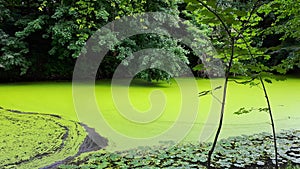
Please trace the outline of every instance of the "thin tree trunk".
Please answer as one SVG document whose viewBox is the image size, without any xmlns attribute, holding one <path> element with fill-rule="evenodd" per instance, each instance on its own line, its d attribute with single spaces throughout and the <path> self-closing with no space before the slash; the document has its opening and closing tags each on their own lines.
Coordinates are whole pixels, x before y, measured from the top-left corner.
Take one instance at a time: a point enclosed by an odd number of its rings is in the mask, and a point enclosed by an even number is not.
<svg viewBox="0 0 300 169">
<path fill-rule="evenodd" d="M 223 93 L 222 103 L 221 107 L 220 116 L 218 127 L 213 143 L 213 144 L 209 152 L 208 153 L 207 167 L 210 168 L 211 168 L 211 163 L 212 155 L 214 151 L 223 125 L 223 120 L 224 116 L 226 99 L 228 82 L 230 71 L 231 69 L 234 56 L 234 47 L 235 41 L 234 37 L 231 36 L 231 34 L 230 30 L 226 24 L 218 13 L 214 11 L 208 6 L 203 2 L 200 0 L 197 1 L 202 5 L 209 11 L 215 15 L 221 23 L 224 28 L 230 39 L 231 45 L 231 53 L 229 63 L 227 68 L 226 69 L 225 79 Z"/>
<path fill-rule="evenodd" d="M 229 64 L 226 70 L 226 74 L 225 78 L 223 94 L 221 111 L 220 114 L 220 119 L 218 128 L 211 149 L 208 153 L 208 157 L 207 166 L 209 168 L 211 168 L 211 161 L 212 155 L 215 149 L 217 142 L 219 136 L 222 128 L 224 115 L 225 109 L 225 104 L 227 92 L 227 90 L 229 75 L 232 65 L 234 54 L 234 50 L 235 38 L 231 36 L 230 30 L 226 24 L 218 14 L 218 13 L 214 11 L 208 6 L 205 3 L 200 0 L 197 1 L 209 11 L 214 14 L 221 23 L 230 38 L 231 42 L 231 54 Z M 272 126 L 272 128 L 274 140 L 275 153 L 276 169 L 278 169 L 277 149 L 276 136 L 275 127 L 272 114 L 269 98 L 263 81 L 261 77 L 259 77 L 262 85 L 268 106 L 269 113 Z M 259 0 L 257 0 L 254 5 L 249 17 L 247 21 L 249 21 L 252 15 L 258 4 Z M 253 58 L 251 51 L 249 50 L 250 48 L 244 38 L 242 38 L 245 42 L 249 51 L 250 56 Z M 241 34 L 241 31 L 237 36 L 238 38 Z"/>
<path fill-rule="evenodd" d="M 273 115 L 270 102 L 265 84 L 261 76 L 259 74 L 259 80 L 263 88 L 263 90 L 266 100 L 268 108 L 268 111 L 270 118 L 272 129 L 273 138 L 275 158 L 275 168 L 278 169 L 279 165 L 278 164 L 278 152 L 276 136 L 275 124 L 274 122 Z M 246 45 L 248 49 L 248 51 L 251 57 L 251 59 L 254 59 L 253 55 L 250 49 L 250 47 L 244 37 L 242 37 L 242 39 Z"/>
<path fill-rule="evenodd" d="M 231 54 L 229 64 L 226 71 L 225 78 L 223 93 L 222 104 L 221 109 L 219 122 L 217 131 L 214 139 L 213 144 L 209 152 L 208 151 L 208 156 L 207 167 L 210 168 L 211 168 L 211 163 L 212 155 L 215 149 L 219 136 L 220 135 L 223 124 L 224 115 L 225 109 L 226 98 L 227 94 L 227 90 L 229 78 L 229 76 L 232 65 L 234 54 L 234 45 L 235 41 L 232 37 L 231 39 Z"/>
<path fill-rule="evenodd" d="M 268 96 L 266 88 L 262 78 L 261 77 L 260 75 L 259 78 L 259 79 L 262 85 L 266 100 L 268 108 L 268 110 L 270 118 L 272 129 L 273 135 L 273 139 L 275 155 L 275 168 L 278 169 L 278 154 L 277 145 L 276 134 L 275 125 L 272 112 L 270 101 Z"/>
</svg>

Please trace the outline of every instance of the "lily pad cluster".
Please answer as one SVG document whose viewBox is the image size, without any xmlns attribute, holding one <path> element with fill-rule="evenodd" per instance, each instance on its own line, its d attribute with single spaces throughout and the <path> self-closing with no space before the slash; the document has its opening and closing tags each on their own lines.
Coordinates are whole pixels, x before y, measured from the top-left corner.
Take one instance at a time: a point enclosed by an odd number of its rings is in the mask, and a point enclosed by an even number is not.
<svg viewBox="0 0 300 169">
<path fill-rule="evenodd" d="M 164 145 L 156 147 L 141 147 L 137 149 L 114 153 L 103 150 L 86 154 L 79 157 L 65 165 L 61 165 L 60 168 L 143 168 L 205 168 L 207 160 L 207 154 L 210 149 L 211 143 L 201 143 L 195 144 L 189 143 L 186 143 L 171 147 Z M 272 141 L 272 135 L 269 133 L 261 133 L 259 134 L 238 136 L 220 140 L 214 154 L 212 164 L 214 168 L 273 168 L 275 163 L 274 149 Z M 300 163 L 299 159 L 300 151 L 300 130 L 286 130 L 277 134 L 278 147 L 279 151 L 279 163 L 282 167 L 286 167 L 288 164 L 297 168 L 299 168 Z"/>
</svg>

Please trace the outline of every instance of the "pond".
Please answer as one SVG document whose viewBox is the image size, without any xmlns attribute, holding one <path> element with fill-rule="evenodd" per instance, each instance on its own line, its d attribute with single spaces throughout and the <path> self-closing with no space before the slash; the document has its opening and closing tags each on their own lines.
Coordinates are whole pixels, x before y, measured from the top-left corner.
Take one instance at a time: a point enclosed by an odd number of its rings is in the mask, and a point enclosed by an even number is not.
<svg viewBox="0 0 300 169">
<path fill-rule="evenodd" d="M 209 120 L 208 115 L 213 111 L 217 111 L 216 104 L 212 102 L 213 97 L 210 95 L 199 97 L 197 92 L 211 89 L 211 85 L 209 79 L 181 79 L 180 85 L 174 81 L 170 84 L 163 82 L 148 84 L 138 80 L 131 82 L 128 98 L 134 108 L 131 110 L 143 112 L 158 113 L 154 110 L 160 111 L 156 117 L 148 122 L 140 123 L 129 121 L 119 113 L 120 109 L 124 110 L 124 105 L 120 105 L 120 99 L 126 99 L 127 96 L 118 95 L 118 91 L 125 91 L 128 87 L 120 83 L 112 89 L 117 92 L 113 95 L 110 80 L 105 80 L 97 81 L 95 87 L 96 102 L 101 113 L 107 124 L 116 132 L 129 137 L 138 138 L 147 138 L 159 135 L 172 128 L 175 123 L 181 127 L 191 129 L 184 133 L 170 132 L 165 138 L 171 140 L 179 134 L 184 134 L 186 141 L 198 141 L 201 133 L 206 132 L 205 138 L 200 141 L 212 140 L 213 136 L 212 132 L 215 128 L 219 120 L 217 115 L 211 116 Z M 72 93 L 72 82 L 31 82 L 29 83 L 22 83 L 0 84 L 0 106 L 5 108 L 25 111 L 56 114 L 68 119 L 78 121 L 78 118 L 74 107 Z M 233 82 L 229 82 L 228 95 L 224 120 L 224 126 L 220 137 L 222 138 L 244 134 L 250 134 L 264 132 L 271 132 L 269 116 L 266 112 L 260 112 L 256 109 L 266 107 L 266 102 L 261 88 L 247 85 L 239 85 Z M 300 112 L 299 108 L 300 98 L 300 78 L 289 78 L 284 81 L 275 81 L 271 84 L 267 84 L 268 93 L 269 93 L 277 130 L 288 129 L 300 129 Z M 178 118 L 181 113 L 192 113 L 190 112 L 182 112 L 182 98 L 192 107 L 196 106 L 196 117 L 192 124 L 187 120 Z M 191 84 L 196 82 L 198 88 L 196 93 L 181 93 L 183 88 L 188 89 Z M 254 108 L 253 112 L 247 114 L 237 115 L 232 113 L 243 107 L 250 109 Z M 110 131 L 99 131 L 99 133 L 105 137 L 111 137 Z M 166 101 L 162 108 L 155 109 L 156 104 L 161 104 L 161 99 Z M 119 100 L 118 107 L 116 107 L 116 100 Z M 203 129 L 210 130 L 212 131 L 203 131 Z"/>
</svg>

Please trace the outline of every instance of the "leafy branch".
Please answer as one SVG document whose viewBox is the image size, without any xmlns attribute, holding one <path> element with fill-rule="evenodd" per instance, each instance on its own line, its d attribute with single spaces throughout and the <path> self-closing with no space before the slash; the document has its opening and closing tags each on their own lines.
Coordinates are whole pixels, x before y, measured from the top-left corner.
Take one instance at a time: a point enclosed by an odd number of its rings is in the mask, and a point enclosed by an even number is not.
<svg viewBox="0 0 300 169">
<path fill-rule="evenodd" d="M 253 27 L 253 25 L 258 25 L 259 17 L 252 19 L 253 16 L 257 16 L 255 12 L 260 4 L 258 0 L 254 2 L 254 3 L 250 10 L 247 14 L 248 14 L 247 18 L 241 19 L 238 18 L 238 21 L 236 21 L 236 18 L 229 18 L 229 20 L 220 16 L 221 14 L 216 11 L 217 7 L 214 9 L 207 4 L 214 4 L 214 1 L 204 2 L 200 0 L 196 0 L 196 2 L 203 6 L 207 10 L 213 14 L 215 18 L 217 18 L 229 38 L 230 54 L 229 59 L 226 55 L 226 50 L 222 47 L 224 54 L 225 58 L 220 57 L 228 63 L 226 69 L 223 96 L 221 103 L 222 104 L 220 114 L 220 118 L 219 123 L 213 143 L 211 148 L 208 154 L 207 167 L 211 169 L 211 159 L 222 127 L 225 105 L 227 90 L 228 81 L 233 81 L 239 84 L 245 84 L 258 85 L 253 80 L 258 79 L 262 85 L 262 88 L 265 95 L 271 122 L 274 140 L 276 168 L 278 168 L 276 136 L 275 127 L 270 103 L 267 91 L 265 85 L 264 81 L 268 83 L 273 83 L 270 79 L 266 78 L 262 79 L 262 72 L 269 69 L 265 66 L 257 63 L 254 57 L 258 57 L 264 55 L 264 59 L 268 59 L 270 57 L 262 53 L 260 54 L 251 51 L 252 48 L 249 44 L 245 37 L 245 34 L 251 40 L 255 34 L 255 32 L 253 36 L 253 32 L 249 34 L 246 25 L 249 24 L 248 26 Z M 236 51 L 244 51 L 248 54 L 239 54 L 239 56 L 245 55 L 246 56 L 250 56 L 250 60 L 255 63 L 247 68 L 257 73 L 258 74 L 252 75 L 250 79 L 245 81 L 229 80 L 229 76 L 231 71 L 234 60 L 239 59 L 235 54 Z M 200 93 L 199 92 L 199 96 L 203 96 L 208 94 L 212 94 L 212 91 L 204 91 Z M 238 114 L 250 113 L 250 111 L 245 109 L 241 109 Z M 233 22 L 238 22 L 242 22 L 240 25 L 236 23 L 236 26 Z M 231 8 L 231 14 L 235 12 L 233 8 Z M 231 28 L 226 24 L 231 24 Z M 248 57 L 243 59 L 248 60 Z M 261 109 L 261 111 L 265 110 L 267 109 Z M 235 51 L 235 47 L 237 48 Z"/>
</svg>

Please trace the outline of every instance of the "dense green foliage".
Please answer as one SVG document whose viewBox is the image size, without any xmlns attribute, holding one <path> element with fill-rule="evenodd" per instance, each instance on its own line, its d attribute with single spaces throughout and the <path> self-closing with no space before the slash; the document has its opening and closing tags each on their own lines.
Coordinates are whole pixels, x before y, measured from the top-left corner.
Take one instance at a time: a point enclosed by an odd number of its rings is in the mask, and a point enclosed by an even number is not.
<svg viewBox="0 0 300 169">
<path fill-rule="evenodd" d="M 3 9 L 0 14 L 2 23 L 0 29 L 1 44 L 0 42 L 1 51 L 0 66 L 7 71 L 16 71 L 14 73 L 5 72 L 13 78 L 22 75 L 37 79 L 58 79 L 71 77 L 72 72 L 75 61 L 89 37 L 97 30 L 107 23 L 123 16 L 133 15 L 135 13 L 157 11 L 161 11 L 175 15 L 179 15 L 177 1 L 167 1 L 163 2 L 138 0 L 134 1 L 100 1 L 81 0 L 77 1 L 63 1 L 59 2 L 49 1 L 29 1 L 25 3 L 22 1 L 17 1 L 13 3 L 9 3 L 5 1 L 1 1 L 1 6 Z M 173 56 L 182 58 L 184 62 L 188 63 L 186 57 L 187 51 L 176 40 L 157 35 L 149 35 L 137 35 L 134 37 L 126 39 L 119 46 L 111 46 L 110 51 L 100 67 L 98 77 L 103 78 L 111 77 L 116 67 L 122 60 L 133 52 L 148 48 L 160 48 L 167 49 L 177 55 Z M 167 80 L 171 77 L 165 73 L 158 70 L 148 70 L 140 73 L 139 77 L 146 79 L 150 81 L 153 79 L 160 80 Z M 108 44 L 114 43 L 114 39 L 112 34 L 108 34 L 101 41 Z M 1 78 L 7 78 L 3 74 Z M 159 21 L 164 21 L 160 18 Z"/>
<path fill-rule="evenodd" d="M 84 129 L 76 122 L 65 120 L 59 117 L 59 116 L 34 113 L 26 113 L 18 111 L 8 110 L 0 108 L 0 122 L 1 126 L 0 137 L 0 168 L 38 168 L 46 166 L 58 161 L 64 160 L 67 156 L 74 156 L 79 150 L 81 144 L 86 136 Z"/>
<path fill-rule="evenodd" d="M 264 20 L 261 24 L 263 29 L 260 32 L 260 34 L 263 38 L 263 45 L 268 48 L 267 53 L 273 57 L 269 60 L 269 64 L 276 65 L 275 69 L 281 73 L 286 73 L 286 70 L 295 68 L 296 67 L 300 68 L 300 50 L 299 46 L 300 42 L 300 33 L 299 28 L 300 24 L 299 21 L 300 17 L 300 13 L 299 2 L 296 0 L 274 0 L 269 3 L 265 4 L 260 7 L 258 12 L 261 13 Z M 277 37 L 276 39 L 273 37 Z M 268 40 L 272 39 L 272 41 Z"/>
<path fill-rule="evenodd" d="M 108 1 L 81 0 L 75 1 L 22 1 L 18 0 L 10 1 L 0 0 L 0 63 L 1 79 L 5 81 L 23 79 L 39 80 L 44 79 L 70 79 L 76 59 L 85 43 L 94 32 L 106 24 L 123 16 L 129 16 L 143 12 L 160 11 L 187 19 L 204 33 L 211 37 L 214 45 L 219 53 L 219 58 L 223 58 L 225 62 L 230 52 L 227 44 L 228 40 L 222 27 L 213 15 L 202 7 L 189 5 L 180 0 L 173 1 L 167 0 L 147 1 L 149 0 L 120 1 L 116 0 Z M 209 5 L 217 11 L 222 11 L 222 17 L 231 29 L 231 34 L 238 37 L 236 45 L 236 57 L 233 65 L 232 74 L 247 74 L 248 69 L 258 69 L 244 66 L 251 61 L 245 45 L 244 40 L 252 47 L 251 51 L 258 62 L 260 69 L 274 72 L 286 73 L 288 69 L 296 70 L 294 65 L 299 66 L 299 33 L 298 29 L 299 9 L 295 0 L 285 1 L 275 0 L 264 3 L 253 1 L 210 1 Z M 111 46 L 109 52 L 100 66 L 97 78 L 110 78 L 118 64 L 132 53 L 147 48 L 158 48 L 167 49 L 192 67 L 201 62 L 192 52 L 176 40 L 157 35 L 144 34 L 125 39 L 120 45 Z M 169 75 L 159 70 L 151 69 L 140 73 L 138 77 L 149 80 L 166 80 L 175 75 Z M 112 35 L 107 35 L 103 42 L 111 45 L 114 41 Z M 251 7 L 255 3 L 260 13 L 251 13 Z M 192 10 L 185 11 L 186 6 Z M 158 18 L 161 23 L 165 21 Z M 200 41 L 195 39 L 196 43 Z"/>
<path fill-rule="evenodd" d="M 287 2 L 292 6 L 293 1 L 285 2 L 287 1 L 278 2 L 248 1 L 244 2 L 234 1 L 210 1 L 206 6 L 213 10 L 210 11 L 200 4 L 195 1 L 186 0 L 186 2 L 190 2 L 187 7 L 189 15 L 196 24 L 205 24 L 209 26 L 209 30 L 211 30 L 208 34 L 219 54 L 217 57 L 223 60 L 225 65 L 228 66 L 230 60 L 230 56 L 232 51 L 231 46 L 231 38 L 234 38 L 234 56 L 230 72 L 235 75 L 252 76 L 259 73 L 264 76 L 270 76 L 270 73 L 280 73 L 285 74 L 290 70 L 294 70 L 298 67 L 299 69 L 299 36 L 293 27 L 297 27 L 298 22 L 296 21 L 299 16 L 299 12 L 298 8 L 292 7 L 292 11 L 287 12 L 288 7 Z M 218 14 L 220 18 L 216 17 L 214 13 Z M 289 26 L 285 26 L 287 21 Z"/>
</svg>

